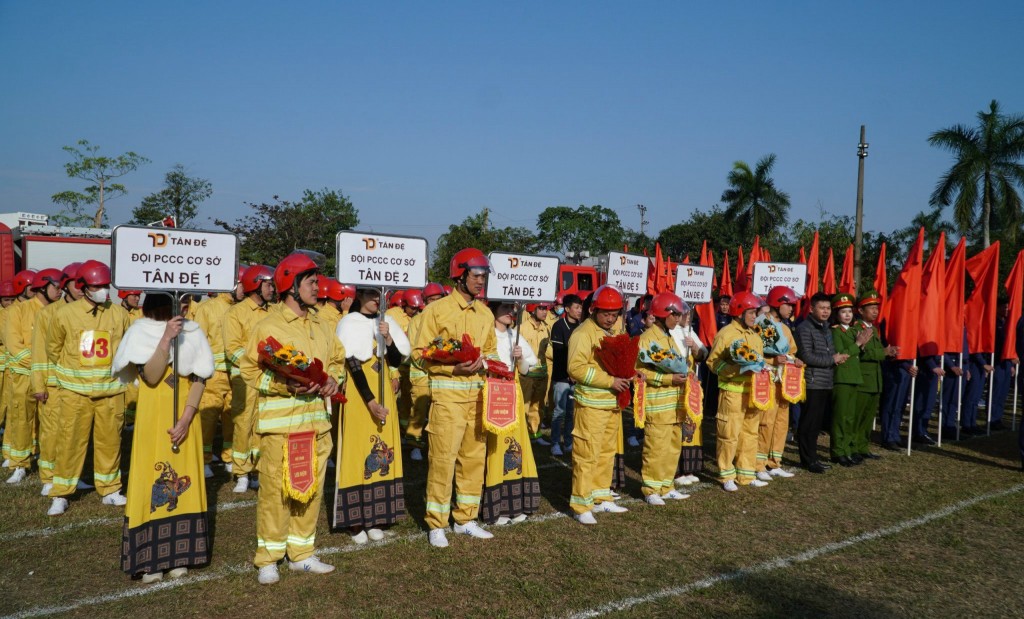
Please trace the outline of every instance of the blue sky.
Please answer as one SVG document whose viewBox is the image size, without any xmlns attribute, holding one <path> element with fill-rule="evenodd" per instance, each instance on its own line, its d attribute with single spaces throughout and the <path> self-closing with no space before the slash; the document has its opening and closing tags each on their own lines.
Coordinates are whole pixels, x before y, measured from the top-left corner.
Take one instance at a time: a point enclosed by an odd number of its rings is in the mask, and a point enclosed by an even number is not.
<svg viewBox="0 0 1024 619">
<path fill-rule="evenodd" d="M 870 148 L 866 176 L 866 229 L 883 231 L 906 225 L 926 201 L 951 158 L 925 142 L 931 131 L 957 123 L 974 124 L 976 114 L 996 98 L 1007 112 L 1024 112 L 1019 26 L 1024 20 L 1024 2 L 893 2 L 859 3 L 518 2 L 370 3 L 328 2 L 0 2 L 0 211 L 54 212 L 51 194 L 83 185 L 64 176 L 62 146 L 85 137 L 110 155 L 133 149 L 153 162 L 123 180 L 131 193 L 108 204 L 112 224 L 125 220 L 144 195 L 159 189 L 166 170 L 179 162 L 215 187 L 200 217 L 242 217 L 246 202 L 299 197 L 305 188 L 340 188 L 360 210 L 361 228 L 435 238 L 452 223 L 489 206 L 498 225 L 532 226 L 545 206 L 599 204 L 616 210 L 627 227 L 638 228 L 637 202 L 646 204 L 653 233 L 719 201 L 731 163 L 777 153 L 775 182 L 792 196 L 791 218 L 818 219 L 819 207 L 836 214 L 853 214 L 859 125 L 866 123 Z"/>
</svg>

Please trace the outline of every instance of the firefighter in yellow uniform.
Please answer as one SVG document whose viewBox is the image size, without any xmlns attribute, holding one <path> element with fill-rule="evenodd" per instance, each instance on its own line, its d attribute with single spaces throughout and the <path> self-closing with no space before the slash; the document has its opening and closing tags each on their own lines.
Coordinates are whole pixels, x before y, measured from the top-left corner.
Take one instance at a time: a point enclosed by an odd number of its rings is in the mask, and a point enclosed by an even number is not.
<svg viewBox="0 0 1024 619">
<path fill-rule="evenodd" d="M 6 378 L 7 372 L 7 360 L 8 356 L 6 346 L 3 341 L 3 333 L 6 327 L 6 322 L 8 314 L 8 308 L 14 305 L 17 300 L 17 296 L 14 291 L 14 287 L 11 281 L 7 280 L 0 282 L 0 426 L 5 423 L 8 405 L 7 398 L 7 391 L 10 381 Z M 5 438 L 2 447 L 3 469 L 9 465 L 9 447 Z"/>
<path fill-rule="evenodd" d="M 762 413 L 759 432 L 756 468 L 756 477 L 762 481 L 770 481 L 772 477 L 787 478 L 794 475 L 781 466 L 789 424 L 789 415 L 790 403 L 782 395 L 782 382 L 777 380 L 775 384 L 774 403 Z M 797 346 L 792 332 L 786 323 L 792 319 L 796 303 L 799 297 L 794 289 L 778 285 L 770 290 L 767 299 L 771 318 L 781 329 L 781 337 L 788 341 L 789 346 L 786 361 L 800 368 L 804 365 L 802 361 L 796 358 Z M 768 366 L 779 372 L 779 359 L 766 356 L 765 361 Z"/>
<path fill-rule="evenodd" d="M 409 338 L 412 320 L 426 307 L 421 289 L 408 289 L 403 292 L 401 307 L 388 310 L 386 315 L 391 317 L 401 328 L 404 334 Z M 410 375 L 411 369 L 411 360 L 406 358 L 398 369 L 399 390 L 396 404 L 398 411 L 398 419 L 403 435 L 408 426 L 413 409 L 412 388 Z"/>
<path fill-rule="evenodd" d="M 317 306 L 316 310 L 320 318 L 335 329 L 343 316 L 341 305 L 345 297 L 345 287 L 336 280 L 332 278 L 321 275 L 319 278 L 319 288 Z"/>
<path fill-rule="evenodd" d="M 732 345 L 738 340 L 759 356 L 763 356 L 763 343 L 760 336 L 754 329 L 757 312 L 764 304 L 760 297 L 745 291 L 735 294 L 730 301 L 729 313 L 733 320 L 719 331 L 714 340 L 707 362 L 708 367 L 717 375 L 719 388 L 719 405 L 717 416 L 716 456 L 720 478 L 726 491 L 736 491 L 739 485 L 765 486 L 766 482 L 756 479 L 755 472 L 758 441 L 758 430 L 762 412 L 751 402 L 752 376 L 748 373 L 741 373 L 741 369 L 731 354 Z"/>
<path fill-rule="evenodd" d="M 196 312 L 195 321 L 206 336 L 214 356 L 214 372 L 212 377 L 207 379 L 198 410 L 201 422 L 205 468 L 204 473 L 206 478 L 213 477 L 213 472 L 209 465 L 214 461 L 213 443 L 219 421 L 223 441 L 219 458 L 228 473 L 232 472 L 232 447 L 234 424 L 232 416 L 232 391 L 224 345 L 223 326 L 225 316 L 230 308 L 245 299 L 241 281 L 246 265 L 241 265 L 237 272 L 235 288 L 231 293 L 221 293 L 201 304 Z"/>
<path fill-rule="evenodd" d="M 551 328 L 547 321 L 549 307 L 545 304 L 532 303 L 525 306 L 527 314 L 521 322 L 520 333 L 534 351 L 539 362 L 530 368 L 529 372 L 521 378 L 521 388 L 526 409 L 526 417 L 529 435 L 538 445 L 547 446 L 551 444 L 542 438 L 540 427 L 549 388 L 549 378 L 548 367 L 552 360 L 552 352 L 550 344 Z"/>
<path fill-rule="evenodd" d="M 57 385 L 55 373 L 47 358 L 46 343 L 52 321 L 57 311 L 66 305 L 82 298 L 84 294 L 77 285 L 77 273 L 81 263 L 71 263 L 63 269 L 60 281 L 60 290 L 63 294 L 63 302 L 54 302 L 48 305 L 38 314 L 33 332 L 31 349 L 32 369 L 32 392 L 38 403 L 39 427 L 39 458 L 38 463 L 40 479 L 43 485 L 41 496 L 48 496 L 52 485 L 53 472 L 55 465 L 57 442 L 59 438 L 60 412 L 49 398 L 54 395 Z"/>
<path fill-rule="evenodd" d="M 673 483 L 682 447 L 683 394 L 687 378 L 685 372 L 668 372 L 639 358 L 636 366 L 645 379 L 645 438 L 642 455 L 642 491 L 650 505 L 663 506 L 666 499 L 682 500 L 690 496 L 674 490 Z M 681 298 L 671 292 L 662 292 L 652 298 L 649 312 L 656 322 L 639 336 L 638 347 L 640 351 L 651 351 L 653 347 L 673 353 L 681 369 L 686 366 L 687 359 L 678 348 L 670 332 L 678 326 L 684 316 L 689 314 L 690 308 Z"/>
<path fill-rule="evenodd" d="M 110 270 L 104 263 L 88 259 L 78 269 L 78 281 L 86 297 L 61 307 L 53 318 L 47 340 L 47 357 L 57 378 L 56 405 L 61 414 L 52 487 L 49 494 L 52 500 L 48 515 L 61 515 L 68 507 L 67 497 L 74 494 L 84 463 L 91 431 L 93 435 L 93 464 L 95 485 L 104 505 L 124 506 L 127 500 L 121 493 L 121 437 L 124 419 L 124 386 L 110 374 L 112 358 L 129 323 L 127 313 L 119 306 L 109 302 Z"/>
<path fill-rule="evenodd" d="M 446 547 L 448 542 L 445 532 L 450 516 L 454 517 L 453 532 L 483 539 L 494 537 L 476 524 L 483 489 L 486 452 L 486 436 L 482 429 L 482 393 L 487 360 L 498 361 L 493 314 L 485 303 L 475 300 L 483 291 L 491 268 L 487 258 L 479 249 L 467 248 L 456 253 L 451 260 L 449 272 L 457 287 L 451 294 L 427 306 L 411 349 L 415 361 L 421 361 L 429 377 L 431 404 L 426 431 L 429 443 L 426 495 L 426 523 L 429 528 L 428 540 L 433 547 Z M 422 352 L 437 337 L 461 341 L 463 334 L 468 334 L 482 355 L 475 360 L 451 366 L 422 358 Z M 455 510 L 452 514 L 453 474 Z"/>
<path fill-rule="evenodd" d="M 422 360 L 410 356 L 408 360 L 409 372 L 411 407 L 409 421 L 405 431 L 406 442 L 411 445 L 410 460 L 415 461 L 423 461 L 423 446 L 422 438 L 431 402 L 430 395 L 429 378 L 423 366 Z M 424 287 L 422 295 L 425 307 L 432 303 L 441 299 L 447 294 L 444 289 L 439 283 L 431 282 Z M 422 325 L 423 311 L 413 317 L 410 323 L 408 335 L 410 342 L 414 340 Z"/>
<path fill-rule="evenodd" d="M 259 444 L 254 431 L 256 404 L 256 392 L 241 378 L 240 367 L 252 329 L 256 324 L 270 315 L 270 306 L 275 297 L 272 268 L 262 265 L 251 265 L 244 272 L 241 279 L 245 299 L 233 305 L 225 314 L 222 325 L 224 342 L 223 349 L 226 355 L 232 392 L 231 415 L 233 422 L 232 447 L 232 474 L 235 480 L 234 493 L 242 493 L 258 487 L 258 482 L 249 475 L 253 473 L 260 453 Z"/>
<path fill-rule="evenodd" d="M 257 506 L 257 551 L 253 562 L 259 570 L 258 581 L 262 584 L 274 584 L 280 579 L 276 563 L 288 555 L 290 570 L 320 574 L 330 573 L 335 567 L 322 562 L 313 554 L 317 521 L 320 512 L 327 462 L 332 452 L 328 399 L 338 391 L 344 376 L 345 351 L 328 325 L 311 309 L 316 306 L 318 265 L 304 253 L 293 253 L 282 260 L 274 272 L 274 282 L 282 298 L 281 306 L 252 328 L 241 361 L 242 378 L 257 396 L 257 414 L 255 428 L 262 449 L 258 465 L 261 483 Z M 260 364 L 258 346 L 270 336 L 285 346 L 292 346 L 310 359 L 321 359 L 328 377 L 323 384 L 307 386 L 293 380 L 285 380 Z M 288 481 L 296 460 L 289 462 L 288 443 L 307 431 L 313 433 L 312 460 L 313 485 L 304 493 Z"/>
<path fill-rule="evenodd" d="M 598 362 L 594 354 L 604 338 L 611 335 L 623 308 L 623 296 L 614 286 L 606 285 L 595 290 L 590 305 L 590 315 L 571 335 L 568 345 L 568 374 L 574 382 L 575 424 L 573 431 L 572 482 L 570 505 L 578 522 L 588 525 L 597 524 L 593 512 L 621 513 L 629 510 L 614 503 L 611 487 L 616 452 L 621 441 L 621 411 L 617 402 L 617 393 L 630 390 L 630 379 L 612 377 Z"/>
<path fill-rule="evenodd" d="M 121 306 L 128 314 L 130 324 L 142 317 L 141 300 L 142 290 L 118 290 L 118 296 L 121 301 Z M 125 419 L 126 425 L 130 426 L 134 424 L 137 404 L 138 400 L 139 388 L 135 381 L 126 385 L 125 398 Z"/>
<path fill-rule="evenodd" d="M 4 348 L 6 362 L 5 369 L 5 378 L 2 392 L 0 395 L 7 425 L 3 439 L 4 469 L 10 465 L 10 441 L 17 435 L 11 435 L 9 431 L 10 424 L 7 413 L 11 405 L 11 389 L 13 384 L 12 373 L 10 368 L 12 352 L 5 341 Z M 24 270 L 17 273 L 12 281 L 12 290 L 15 300 L 8 306 L 12 309 L 21 303 L 29 300 L 36 295 L 31 287 L 36 273 L 34 270 Z M 7 330 L 7 322 L 13 312 L 5 310 L 3 323 L 0 327 L 0 339 Z"/>
</svg>

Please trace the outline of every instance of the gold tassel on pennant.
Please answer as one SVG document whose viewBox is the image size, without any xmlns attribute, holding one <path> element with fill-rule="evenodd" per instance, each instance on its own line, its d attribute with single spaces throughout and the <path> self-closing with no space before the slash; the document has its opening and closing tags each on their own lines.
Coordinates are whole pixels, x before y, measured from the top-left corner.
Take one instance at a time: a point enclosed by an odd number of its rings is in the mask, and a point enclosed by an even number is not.
<svg viewBox="0 0 1024 619">
<path fill-rule="evenodd" d="M 687 379 L 684 394 L 684 407 L 686 415 L 699 427 L 703 418 L 703 390 L 699 381 L 691 374 Z"/>
<path fill-rule="evenodd" d="M 634 426 L 638 429 L 644 429 L 646 418 L 645 402 L 646 398 L 646 384 L 641 378 L 634 381 L 634 389 L 632 401 L 634 421 Z"/>
<path fill-rule="evenodd" d="M 804 368 L 789 364 L 785 364 L 782 369 L 781 386 L 780 392 L 783 398 L 790 403 L 798 403 L 802 401 L 806 398 L 806 384 Z"/>
<path fill-rule="evenodd" d="M 494 378 L 486 378 L 482 393 L 482 425 L 484 430 L 498 436 L 508 435 L 518 428 L 521 416 L 520 411 L 523 407 L 520 403 L 521 399 L 521 391 L 518 386 L 518 375 L 514 381 Z"/>
<path fill-rule="evenodd" d="M 750 403 L 753 407 L 763 411 L 771 408 L 774 398 L 774 384 L 771 374 L 766 369 L 751 375 L 751 386 L 749 396 Z"/>
<path fill-rule="evenodd" d="M 283 492 L 286 497 L 302 503 L 308 503 L 317 492 L 316 473 L 318 469 L 315 433 L 311 431 L 287 435 L 283 448 Z M 290 448 L 293 441 L 299 449 L 294 451 Z"/>
</svg>

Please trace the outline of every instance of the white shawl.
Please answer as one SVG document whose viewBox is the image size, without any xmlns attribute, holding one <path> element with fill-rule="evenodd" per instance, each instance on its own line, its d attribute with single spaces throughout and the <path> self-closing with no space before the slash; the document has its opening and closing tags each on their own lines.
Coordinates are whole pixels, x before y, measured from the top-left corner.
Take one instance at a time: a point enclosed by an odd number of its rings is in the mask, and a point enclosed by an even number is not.
<svg viewBox="0 0 1024 619">
<path fill-rule="evenodd" d="M 336 335 L 343 345 L 347 357 L 353 357 L 362 362 L 369 360 L 375 353 L 377 338 L 379 331 L 379 319 L 368 317 L 358 312 L 353 312 L 343 316 L 336 329 Z M 406 358 L 411 352 L 411 346 L 407 336 L 399 325 L 389 316 L 385 316 L 385 320 L 389 326 L 389 332 L 399 352 Z"/>
<path fill-rule="evenodd" d="M 137 366 L 146 364 L 156 350 L 166 328 L 166 323 L 142 317 L 135 321 L 125 333 L 115 354 L 112 364 L 112 375 L 125 384 L 133 383 L 137 375 Z M 176 368 L 179 375 L 185 377 L 193 375 L 203 378 L 210 378 L 214 371 L 213 354 L 205 335 L 197 323 L 186 320 L 179 338 L 179 354 L 181 362 Z M 173 365 L 173 355 L 174 351 L 172 346 L 168 360 L 169 365 Z"/>
</svg>

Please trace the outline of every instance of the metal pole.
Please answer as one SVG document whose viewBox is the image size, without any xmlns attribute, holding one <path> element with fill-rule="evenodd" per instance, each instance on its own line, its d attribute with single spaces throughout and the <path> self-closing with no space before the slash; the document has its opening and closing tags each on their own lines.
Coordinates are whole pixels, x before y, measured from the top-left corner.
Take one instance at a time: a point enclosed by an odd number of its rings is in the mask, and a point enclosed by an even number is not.
<svg viewBox="0 0 1024 619">
<path fill-rule="evenodd" d="M 172 343 L 171 374 L 173 398 L 172 397 L 173 415 L 173 428 L 177 425 L 179 418 L 179 382 L 177 369 L 179 352 L 180 335 L 174 337 Z M 180 314 L 180 298 L 177 291 L 172 293 L 172 319 Z M 176 442 L 172 442 L 171 451 L 176 454 L 180 453 L 180 447 Z"/>
<path fill-rule="evenodd" d="M 944 379 L 944 377 L 939 377 L 937 390 L 939 394 L 938 401 L 938 427 L 937 446 L 941 447 L 942 443 L 943 412 L 942 407 L 942 390 Z M 940 368 L 944 370 L 944 353 L 940 357 Z"/>
<path fill-rule="evenodd" d="M 1018 403 L 1018 391 L 1019 383 L 1017 373 L 1018 368 L 1019 370 L 1019 365 L 1015 367 L 1013 379 L 1014 379 L 1014 387 L 1013 406 L 1011 416 L 1012 431 L 1016 431 L 1017 401 Z"/>
<path fill-rule="evenodd" d="M 993 352 L 990 357 L 990 366 L 993 368 L 989 375 L 989 388 L 987 410 L 987 424 L 986 435 L 991 436 L 991 420 L 993 400 L 993 393 L 995 370 L 995 353 Z"/>
<path fill-rule="evenodd" d="M 381 323 L 385 321 L 385 309 L 387 305 L 387 290 L 383 287 L 380 288 L 380 297 L 381 301 L 378 305 L 377 330 L 376 336 L 377 342 L 377 354 L 379 366 L 378 372 L 379 382 L 379 404 L 385 407 L 385 370 L 387 362 L 385 358 L 386 352 L 386 342 L 384 336 L 380 334 L 379 327 Z M 386 424 L 386 419 L 378 424 L 382 429 Z M 341 465 L 340 460 L 337 465 Z"/>
<path fill-rule="evenodd" d="M 862 249 L 863 243 L 863 198 L 865 159 L 867 155 L 868 145 L 865 140 L 866 138 L 865 125 L 860 126 L 860 139 L 857 152 L 858 158 L 858 176 L 856 206 L 854 247 L 854 292 L 856 296 L 861 276 Z"/>
<path fill-rule="evenodd" d="M 961 376 L 958 377 L 958 396 L 956 420 L 956 440 L 960 441 L 960 433 L 963 396 L 963 353 L 962 350 L 959 354 L 959 366 L 961 370 Z"/>
<path fill-rule="evenodd" d="M 911 455 L 911 445 L 914 432 L 913 426 L 914 416 L 914 399 L 916 384 L 916 375 L 912 379 L 910 394 L 908 426 L 907 451 L 907 456 Z M 917 361 L 915 357 L 911 366 L 917 368 Z"/>
</svg>

